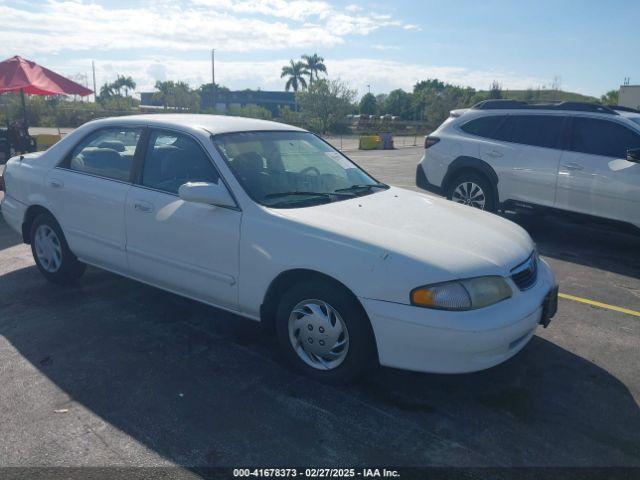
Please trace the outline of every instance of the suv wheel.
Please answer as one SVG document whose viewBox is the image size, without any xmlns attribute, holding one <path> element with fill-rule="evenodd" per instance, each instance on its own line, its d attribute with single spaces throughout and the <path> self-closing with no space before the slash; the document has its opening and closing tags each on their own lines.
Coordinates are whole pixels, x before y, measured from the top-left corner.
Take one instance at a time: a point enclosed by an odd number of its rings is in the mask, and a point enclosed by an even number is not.
<svg viewBox="0 0 640 480">
<path fill-rule="evenodd" d="M 37 266 L 46 279 L 54 283 L 63 284 L 71 284 L 85 272 L 86 265 L 78 260 L 70 250 L 60 227 L 52 215 L 44 213 L 36 217 L 31 227 L 30 236 L 32 253 Z"/>
<path fill-rule="evenodd" d="M 446 193 L 447 198 L 451 201 L 494 213 L 497 211 L 496 198 L 494 188 L 484 175 L 473 172 L 466 172 L 455 177 L 449 184 Z"/>
<path fill-rule="evenodd" d="M 353 380 L 364 372 L 366 368 L 374 364 L 375 356 L 375 344 L 369 321 L 361 306 L 353 296 L 339 287 L 325 281 L 312 281 L 296 285 L 283 295 L 277 310 L 276 323 L 276 330 L 279 343 L 288 361 L 301 372 L 318 380 L 330 383 L 343 383 Z"/>
</svg>

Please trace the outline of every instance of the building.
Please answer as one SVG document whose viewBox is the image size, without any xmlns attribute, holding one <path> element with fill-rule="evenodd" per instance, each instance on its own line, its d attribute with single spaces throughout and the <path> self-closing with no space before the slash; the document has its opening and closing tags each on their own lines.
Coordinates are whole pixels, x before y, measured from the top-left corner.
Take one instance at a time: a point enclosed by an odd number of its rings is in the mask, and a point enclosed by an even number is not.
<svg viewBox="0 0 640 480">
<path fill-rule="evenodd" d="M 295 107 L 295 94 L 291 92 L 253 90 L 231 91 L 222 90 L 217 92 L 215 96 L 215 109 L 217 112 L 224 113 L 231 107 L 244 107 L 248 105 L 256 105 L 270 110 L 273 116 L 278 116 L 280 109 L 286 106 L 293 110 Z M 153 98 L 154 92 L 142 92 L 140 108 L 151 110 L 162 106 L 161 102 Z M 214 101 L 213 96 L 203 95 L 200 100 L 200 105 L 202 110 L 212 108 Z"/>
<path fill-rule="evenodd" d="M 640 110 L 640 85 L 620 85 L 618 104 L 621 106 L 632 108 Z"/>
</svg>

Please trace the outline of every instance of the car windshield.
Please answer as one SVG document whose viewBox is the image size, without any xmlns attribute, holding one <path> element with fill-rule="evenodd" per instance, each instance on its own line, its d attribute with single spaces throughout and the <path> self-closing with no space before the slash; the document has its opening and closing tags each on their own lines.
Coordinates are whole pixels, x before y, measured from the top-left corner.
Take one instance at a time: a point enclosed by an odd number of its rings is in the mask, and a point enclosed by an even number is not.
<svg viewBox="0 0 640 480">
<path fill-rule="evenodd" d="M 339 152 L 311 133 L 295 131 L 256 131 L 214 135 L 213 140 L 223 157 L 246 191 L 254 200 L 263 205 L 276 208 L 295 208 L 336 201 L 374 193 L 389 186 L 378 182 Z"/>
</svg>

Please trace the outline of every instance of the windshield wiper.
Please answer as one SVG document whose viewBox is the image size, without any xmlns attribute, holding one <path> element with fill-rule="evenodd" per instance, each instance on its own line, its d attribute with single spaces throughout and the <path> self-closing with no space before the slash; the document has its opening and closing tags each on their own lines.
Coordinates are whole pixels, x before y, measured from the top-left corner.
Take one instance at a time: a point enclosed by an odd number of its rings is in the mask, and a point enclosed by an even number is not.
<svg viewBox="0 0 640 480">
<path fill-rule="evenodd" d="M 349 186 L 351 187 L 336 189 L 334 193 L 345 192 L 347 192 L 360 189 L 365 189 L 370 190 L 373 188 L 379 188 L 384 189 L 388 188 L 388 185 L 381 183 L 377 183 L 373 184 L 356 184 Z"/>
<path fill-rule="evenodd" d="M 268 194 L 264 197 L 265 199 L 278 198 L 289 196 L 318 196 L 326 198 L 330 198 L 332 196 L 346 196 L 353 197 L 353 194 L 344 192 L 337 191 L 333 192 L 322 192 L 300 191 L 290 191 L 288 192 L 279 192 Z"/>
<path fill-rule="evenodd" d="M 279 192 L 267 194 L 263 198 L 267 199 L 278 198 L 295 195 L 298 196 L 318 196 L 326 198 L 330 198 L 330 194 L 322 192 L 300 191 L 289 191 L 287 192 Z"/>
</svg>

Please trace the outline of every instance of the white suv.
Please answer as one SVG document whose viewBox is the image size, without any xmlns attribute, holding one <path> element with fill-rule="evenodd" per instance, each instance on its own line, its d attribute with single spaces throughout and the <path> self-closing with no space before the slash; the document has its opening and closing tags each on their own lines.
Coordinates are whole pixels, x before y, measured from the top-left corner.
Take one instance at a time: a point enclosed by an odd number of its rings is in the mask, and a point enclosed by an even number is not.
<svg viewBox="0 0 640 480">
<path fill-rule="evenodd" d="M 538 105 L 506 100 L 487 100 L 469 109 L 452 111 L 450 117 L 425 140 L 425 154 L 418 166 L 416 180 L 419 187 L 441 193 L 451 200 L 493 212 L 506 208 L 550 207 L 640 225 L 640 112 L 624 108 L 572 102 Z"/>
</svg>

